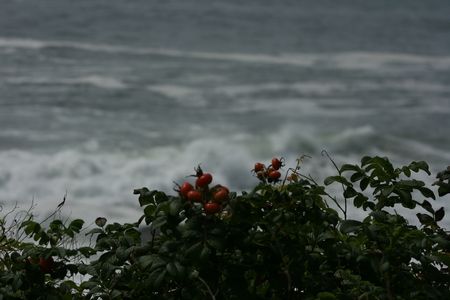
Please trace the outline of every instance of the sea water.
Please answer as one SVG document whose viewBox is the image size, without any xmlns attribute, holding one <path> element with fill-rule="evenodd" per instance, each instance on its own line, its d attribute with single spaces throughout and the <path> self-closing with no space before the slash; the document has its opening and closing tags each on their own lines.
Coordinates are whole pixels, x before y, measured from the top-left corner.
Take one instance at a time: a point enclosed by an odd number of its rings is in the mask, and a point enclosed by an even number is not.
<svg viewBox="0 0 450 300">
<path fill-rule="evenodd" d="M 273 157 L 284 157 L 287 166 L 295 167 L 295 159 L 305 154 L 311 156 L 302 163 L 302 171 L 322 184 L 325 177 L 338 174 L 324 149 L 337 165 L 358 163 L 363 156 L 386 156 L 398 167 L 422 160 L 430 163 L 431 177 L 422 172 L 416 178 L 431 184 L 436 173 L 450 165 L 450 2 L 412 0 L 407 2 L 377 1 L 199 1 L 135 1 L 103 0 L 82 1 L 40 0 L 0 0 L 0 203 L 3 215 L 17 205 L 16 212 L 35 204 L 34 213 L 44 218 L 65 198 L 64 216 L 85 219 L 88 224 L 101 215 L 111 222 L 135 222 L 142 214 L 133 190 L 144 186 L 174 195 L 175 182 L 193 181 L 194 168 L 199 165 L 219 183 L 237 192 L 251 189 L 259 181 L 250 173 L 255 162 L 269 163 Z M 450 209 L 445 196 L 432 205 Z M 332 186 L 331 191 L 342 201 L 341 186 Z M 348 217 L 357 219 L 365 214 L 355 209 Z M 419 208 L 409 215 L 416 224 L 415 212 L 425 213 Z"/>
</svg>

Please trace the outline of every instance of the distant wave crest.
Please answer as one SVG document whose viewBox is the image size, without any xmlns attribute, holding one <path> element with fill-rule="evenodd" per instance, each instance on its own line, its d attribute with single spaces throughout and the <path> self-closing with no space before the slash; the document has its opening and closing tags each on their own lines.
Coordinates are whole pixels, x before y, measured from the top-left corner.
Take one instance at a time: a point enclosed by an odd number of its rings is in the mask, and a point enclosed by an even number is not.
<svg viewBox="0 0 450 300">
<path fill-rule="evenodd" d="M 393 69 L 398 68 L 402 64 L 431 64 L 437 68 L 450 68 L 450 56 L 437 56 L 417 55 L 398 53 L 362 52 L 324 53 L 314 54 L 308 53 L 280 54 L 276 55 L 258 54 L 224 53 L 216 53 L 185 51 L 172 50 L 168 49 L 144 48 L 146 47 L 139 48 L 127 46 L 82 43 L 67 41 L 45 41 L 30 39 L 6 38 L 0 38 L 0 47 L 39 49 L 50 47 L 67 47 L 90 51 L 109 53 L 121 53 L 135 55 L 160 55 L 174 57 L 182 57 L 209 60 L 223 60 L 250 63 L 283 64 L 294 66 L 309 67 L 313 66 L 317 67 L 351 69 L 375 69 L 379 67 L 385 68 L 391 65 Z"/>
</svg>

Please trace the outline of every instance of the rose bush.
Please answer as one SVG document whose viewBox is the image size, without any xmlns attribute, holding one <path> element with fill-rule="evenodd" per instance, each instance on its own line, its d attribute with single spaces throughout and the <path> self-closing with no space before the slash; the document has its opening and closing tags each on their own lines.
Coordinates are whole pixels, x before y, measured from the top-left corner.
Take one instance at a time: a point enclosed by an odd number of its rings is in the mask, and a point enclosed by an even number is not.
<svg viewBox="0 0 450 300">
<path fill-rule="evenodd" d="M 53 220 L 47 229 L 31 218 L 22 220 L 14 231 L 2 221 L 0 240 L 0 299 L 449 299 L 450 236 L 447 230 L 438 225 L 445 215 L 444 208 L 435 210 L 429 200 L 436 200 L 434 192 L 421 181 L 410 178 L 413 174 L 420 171 L 430 174 L 428 166 L 425 162 L 413 162 L 407 166 L 396 168 L 385 157 L 364 157 L 359 165 L 343 165 L 320 186 L 310 175 L 306 176 L 299 171 L 305 155 L 298 160 L 294 167 L 286 169 L 285 159 L 274 159 L 268 167 L 261 163 L 256 163 L 253 172 L 258 183 L 252 191 L 237 194 L 218 184 L 211 187 L 213 176 L 197 168 L 194 182 L 177 186 L 175 195 L 145 188 L 134 190 L 144 214 L 137 222 L 123 224 L 113 223 L 108 224 L 105 218 L 97 218 L 96 227 L 85 234 L 94 238 L 94 245 L 79 247 L 73 241 L 82 230 L 83 220 L 75 220 L 67 224 L 59 220 Z M 410 224 L 406 218 L 391 209 L 399 205 L 417 212 L 419 227 Z M 448 186 L 449 170 L 438 173 L 439 196 L 445 196 Z M 367 217 L 358 220 L 348 215 L 347 207 L 351 204 L 365 212 Z M 343 187 L 342 198 L 329 195 L 325 186 L 337 183 Z M 33 240 L 20 239 L 20 233 Z M 273 172 L 280 172 L 281 176 L 269 176 Z M 74 275 L 81 276 L 79 281 L 73 279 Z M 143 240 L 142 233 L 151 237 Z M 43 267 L 40 261 L 50 262 Z M 196 192 L 195 198 L 188 195 Z"/>
</svg>

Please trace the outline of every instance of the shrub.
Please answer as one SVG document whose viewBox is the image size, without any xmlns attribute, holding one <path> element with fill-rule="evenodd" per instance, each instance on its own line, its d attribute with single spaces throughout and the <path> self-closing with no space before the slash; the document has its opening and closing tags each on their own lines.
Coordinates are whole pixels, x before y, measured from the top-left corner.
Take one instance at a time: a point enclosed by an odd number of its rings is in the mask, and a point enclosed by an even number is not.
<svg viewBox="0 0 450 300">
<path fill-rule="evenodd" d="M 33 220 L 23 220 L 18 230 L 33 238 L 33 243 L 8 237 L 6 228 L 2 225 L 3 234 L 0 239 L 1 254 L 0 291 L 4 299 L 360 299 L 450 299 L 448 267 L 450 263 L 450 237 L 447 231 L 438 225 L 445 213 L 443 208 L 435 210 L 428 200 L 435 199 L 435 194 L 422 181 L 411 179 L 412 174 L 421 171 L 431 174 L 426 162 L 415 162 L 397 169 L 385 157 L 364 157 L 359 165 L 344 165 L 336 170 L 338 175 L 327 177 L 322 187 L 311 177 L 299 173 L 304 156 L 297 160 L 296 166 L 283 171 L 284 159 L 277 160 L 267 167 L 260 163 L 255 164 L 254 175 L 259 182 L 253 190 L 239 195 L 218 184 L 211 186 L 212 175 L 204 173 L 200 166 L 196 169 L 196 185 L 189 184 L 177 185 L 177 195 L 171 196 L 159 191 L 141 188 L 134 191 L 145 214 L 135 223 L 109 224 L 103 217 L 96 220 L 97 228 L 92 229 L 86 234 L 95 238 L 93 247 L 76 247 L 69 242 L 82 230 L 83 220 L 74 220 L 67 225 L 59 220 L 52 221 L 47 230 Z M 421 209 L 417 214 L 421 227 L 411 225 L 406 218 L 392 210 L 397 204 L 409 209 Z M 348 219 L 347 205 L 350 201 L 368 215 L 361 220 Z M 343 200 L 339 201 L 328 193 L 325 186 L 339 183 L 343 188 Z M 448 170 L 438 173 L 439 194 L 444 196 L 448 174 Z M 37 262 L 54 257 L 49 270 Z M 72 275 L 84 275 L 79 282 L 67 279 Z M 150 235 L 149 239 L 141 238 L 142 233 Z M 272 173 L 282 171 L 284 176 Z M 419 202 L 418 197 L 429 199 Z"/>
</svg>

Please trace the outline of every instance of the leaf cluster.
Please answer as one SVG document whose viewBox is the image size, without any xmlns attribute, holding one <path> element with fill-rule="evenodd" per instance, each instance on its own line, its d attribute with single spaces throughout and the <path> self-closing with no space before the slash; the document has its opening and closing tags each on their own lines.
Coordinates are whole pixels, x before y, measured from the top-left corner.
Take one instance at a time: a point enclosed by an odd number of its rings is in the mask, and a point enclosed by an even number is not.
<svg viewBox="0 0 450 300">
<path fill-rule="evenodd" d="M 106 219 L 98 218 L 95 223 L 99 226 L 86 233 L 95 240 L 93 247 L 67 247 L 67 242 L 80 232 L 83 222 L 76 220 L 67 225 L 60 221 L 53 221 L 47 230 L 34 221 L 24 221 L 21 228 L 35 243 L 17 244 L 2 256 L 3 266 L 0 273 L 0 299 L 243 299 L 449 299 L 450 234 L 438 224 L 446 216 L 443 208 L 435 210 L 428 200 L 436 200 L 434 193 L 421 181 L 410 178 L 413 174 L 422 171 L 430 174 L 428 166 L 425 162 L 413 162 L 407 166 L 396 168 L 385 157 L 364 157 L 359 165 L 343 165 L 336 176 L 329 176 L 324 185 L 339 184 L 344 188 L 342 202 L 332 198 L 342 209 L 351 198 L 355 207 L 364 209 L 368 214 L 361 220 L 347 218 L 346 208 L 339 212 L 330 207 L 325 200 L 331 196 L 310 177 L 305 177 L 298 173 L 299 168 L 291 169 L 290 180 L 271 184 L 262 181 L 251 192 L 231 193 L 218 214 L 205 213 L 200 204 L 194 205 L 180 195 L 171 196 L 159 191 L 142 188 L 134 191 L 143 210 L 143 216 L 135 223 L 107 223 Z M 417 214 L 421 227 L 410 225 L 406 218 L 392 210 L 397 204 L 409 209 L 421 209 Z M 47 275 L 35 261 L 55 257 L 55 268 Z M 84 276 L 79 284 L 67 278 L 74 274 Z M 418 196 L 428 199 L 420 202 Z"/>
</svg>

